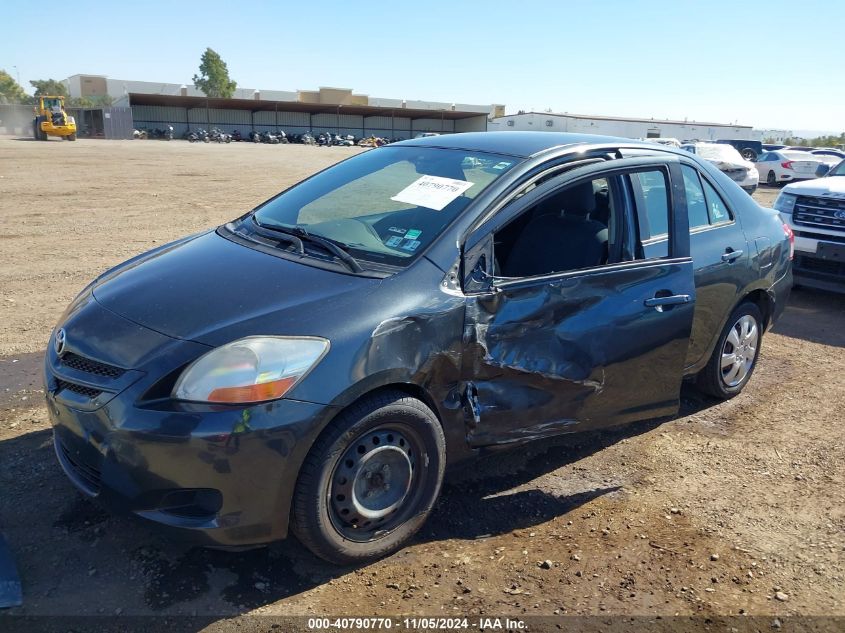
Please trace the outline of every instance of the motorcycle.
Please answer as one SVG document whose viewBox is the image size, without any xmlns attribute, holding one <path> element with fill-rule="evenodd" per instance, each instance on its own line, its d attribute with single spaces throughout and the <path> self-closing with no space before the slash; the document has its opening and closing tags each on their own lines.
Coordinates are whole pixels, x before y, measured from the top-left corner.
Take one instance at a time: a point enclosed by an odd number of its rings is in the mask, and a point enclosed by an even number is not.
<svg viewBox="0 0 845 633">
<path fill-rule="evenodd" d="M 173 126 L 168 126 L 164 128 L 155 128 L 152 132 L 152 138 L 167 140 L 172 140 L 174 137 L 174 130 Z"/>
<path fill-rule="evenodd" d="M 248 137 L 249 140 L 255 143 L 260 143 L 261 141 L 261 135 L 257 132 L 253 130 L 249 132 Z"/>
<path fill-rule="evenodd" d="M 206 143 L 210 142 L 208 132 L 203 129 L 199 129 L 195 130 L 186 132 L 185 137 L 189 142 L 197 142 L 201 141 Z"/>
<path fill-rule="evenodd" d="M 265 131 L 260 134 L 260 138 L 261 142 L 269 144 L 279 144 L 279 138 L 273 134 L 268 131 Z"/>
<path fill-rule="evenodd" d="M 224 132 L 218 128 L 212 128 L 209 134 L 209 139 L 216 142 L 221 143 L 230 143 L 232 139 L 230 135 Z"/>
<path fill-rule="evenodd" d="M 240 130 L 235 129 L 232 133 L 230 138 L 234 141 L 239 142 L 243 140 L 243 137 L 240 131 Z"/>
</svg>

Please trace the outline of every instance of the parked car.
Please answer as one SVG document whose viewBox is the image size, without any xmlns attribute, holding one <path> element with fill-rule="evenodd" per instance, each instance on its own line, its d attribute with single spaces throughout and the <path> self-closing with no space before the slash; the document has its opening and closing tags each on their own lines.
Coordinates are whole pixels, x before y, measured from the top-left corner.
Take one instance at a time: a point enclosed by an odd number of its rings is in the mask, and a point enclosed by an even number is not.
<svg viewBox="0 0 845 633">
<path fill-rule="evenodd" d="M 794 268 L 796 284 L 845 293 L 845 159 L 827 172 L 825 177 L 785 185 L 774 204 L 774 209 L 779 212 L 795 234 L 795 259 Z"/>
<path fill-rule="evenodd" d="M 760 182 L 764 182 L 770 186 L 774 186 L 778 183 L 804 179 L 811 179 L 816 177 L 815 172 L 820 163 L 824 162 L 821 158 L 800 150 L 779 150 L 774 152 L 767 152 L 758 157 L 757 166 Z"/>
<path fill-rule="evenodd" d="M 446 469 L 494 448 L 677 413 L 684 378 L 723 400 L 741 392 L 753 374 L 765 332 L 783 311 L 792 282 L 789 233 L 776 211 L 762 208 L 712 164 L 696 155 L 651 143 L 586 135 L 527 132 L 494 132 L 416 139 L 366 151 L 312 176 L 223 226 L 164 245 L 117 266 L 94 280 L 70 304 L 51 335 L 44 366 L 46 400 L 59 463 L 82 494 L 206 545 L 237 547 L 272 542 L 293 531 L 307 548 L 335 564 L 361 563 L 397 550 L 420 529 L 436 501 Z"/>
<path fill-rule="evenodd" d="M 837 165 L 840 161 L 845 160 L 845 152 L 839 150 L 828 148 L 822 148 L 818 149 L 812 150 L 809 153 L 820 158 L 822 161 L 830 167 Z"/>
<path fill-rule="evenodd" d="M 753 194 L 758 185 L 759 175 L 754 163 L 744 159 L 734 147 L 724 144 L 701 142 L 682 144 L 681 149 L 698 155 L 710 162 L 743 188 L 748 194 Z"/>
<path fill-rule="evenodd" d="M 761 142 L 757 140 L 743 139 L 720 139 L 715 141 L 717 144 L 727 144 L 733 146 L 745 160 L 753 162 L 757 160 L 759 154 L 763 153 L 763 147 Z"/>
<path fill-rule="evenodd" d="M 678 139 L 669 137 L 662 137 L 660 138 L 643 138 L 639 140 L 641 140 L 653 142 L 673 147 L 679 148 L 681 145 L 681 143 Z"/>
</svg>

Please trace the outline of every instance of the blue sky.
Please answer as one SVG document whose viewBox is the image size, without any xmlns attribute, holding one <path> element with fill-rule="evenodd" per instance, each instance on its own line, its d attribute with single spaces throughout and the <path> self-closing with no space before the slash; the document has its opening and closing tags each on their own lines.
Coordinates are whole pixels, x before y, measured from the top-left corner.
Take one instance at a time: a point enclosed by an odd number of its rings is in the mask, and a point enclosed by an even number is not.
<svg viewBox="0 0 845 633">
<path fill-rule="evenodd" d="M 372 96 L 485 104 L 504 103 L 509 114 L 520 109 L 742 123 L 758 127 L 842 132 L 845 128 L 845 66 L 840 28 L 845 22 L 845 2 L 834 0 L 707 0 L 611 0 L 540 2 L 459 1 L 389 2 L 346 1 L 288 2 L 147 1 L 97 2 L 78 0 L 62 6 L 77 13 L 67 28 L 57 29 L 47 17 L 49 3 L 6 0 L 0 10 L 4 25 L 0 48 L 0 68 L 19 78 L 26 89 L 30 79 L 63 78 L 78 73 L 103 74 L 114 78 L 189 83 L 207 45 L 221 53 L 239 87 L 284 90 L 311 89 L 321 86 L 345 87 Z"/>
</svg>

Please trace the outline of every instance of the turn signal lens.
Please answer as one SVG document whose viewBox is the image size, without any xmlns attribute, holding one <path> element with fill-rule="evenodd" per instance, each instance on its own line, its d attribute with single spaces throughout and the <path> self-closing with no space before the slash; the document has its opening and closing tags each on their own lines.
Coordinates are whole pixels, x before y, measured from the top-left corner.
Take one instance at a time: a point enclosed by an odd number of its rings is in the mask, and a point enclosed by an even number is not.
<svg viewBox="0 0 845 633">
<path fill-rule="evenodd" d="M 213 390 L 208 396 L 209 402 L 239 403 L 263 401 L 281 398 L 297 380 L 291 377 L 270 382 L 238 387 L 220 387 Z"/>
</svg>

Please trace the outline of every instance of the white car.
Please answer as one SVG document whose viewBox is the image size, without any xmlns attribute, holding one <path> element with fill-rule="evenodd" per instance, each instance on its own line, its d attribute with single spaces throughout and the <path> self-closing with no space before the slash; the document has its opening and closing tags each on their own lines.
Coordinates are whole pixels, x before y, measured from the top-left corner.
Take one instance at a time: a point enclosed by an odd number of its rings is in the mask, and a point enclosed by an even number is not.
<svg viewBox="0 0 845 633">
<path fill-rule="evenodd" d="M 758 185 L 759 175 L 754 163 L 745 160 L 732 145 L 718 143 L 696 142 L 680 145 L 682 149 L 698 155 L 712 164 L 727 175 L 746 191 L 750 194 L 754 193 Z"/>
<path fill-rule="evenodd" d="M 767 152 L 760 155 L 757 160 L 757 168 L 759 173 L 760 181 L 772 186 L 778 185 L 776 183 L 816 178 L 816 168 L 823 162 L 822 158 L 805 151 L 797 150 L 780 150 L 772 152 Z"/>
<path fill-rule="evenodd" d="M 845 160 L 843 160 L 824 177 L 785 185 L 772 207 L 778 211 L 794 233 L 795 257 L 793 261 L 793 271 L 796 284 L 845 293 Z"/>
<path fill-rule="evenodd" d="M 845 159 L 845 152 L 833 149 L 825 148 L 821 148 L 808 152 L 812 155 L 816 156 L 829 166 L 832 168 L 840 162 Z"/>
</svg>

